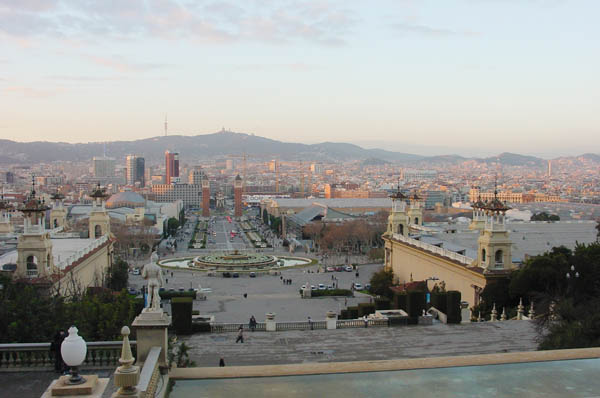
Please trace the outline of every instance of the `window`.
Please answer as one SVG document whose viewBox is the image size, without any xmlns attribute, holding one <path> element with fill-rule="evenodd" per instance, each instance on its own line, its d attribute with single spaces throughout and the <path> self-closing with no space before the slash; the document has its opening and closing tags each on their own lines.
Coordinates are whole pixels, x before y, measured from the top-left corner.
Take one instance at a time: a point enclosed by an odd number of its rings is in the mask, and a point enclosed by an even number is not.
<svg viewBox="0 0 600 398">
<path fill-rule="evenodd" d="M 481 251 L 481 259 L 482 263 L 485 263 L 486 261 L 486 250 L 484 247 Z"/>
<path fill-rule="evenodd" d="M 38 273 L 37 266 L 37 260 L 35 256 L 31 255 L 29 256 L 28 256 L 26 261 L 27 265 L 27 276 L 30 277 L 37 277 Z"/>
<path fill-rule="evenodd" d="M 495 261 L 496 265 L 502 265 L 503 263 L 503 251 L 501 250 L 497 250 L 495 254 Z"/>
<path fill-rule="evenodd" d="M 403 235 L 404 228 L 403 224 L 399 224 L 398 227 L 398 233 L 402 235 Z"/>
<path fill-rule="evenodd" d="M 96 240 L 102 236 L 102 229 L 100 225 L 96 225 L 94 228 L 94 232 Z"/>
<path fill-rule="evenodd" d="M 417 217 L 415 217 L 414 222 L 414 224 L 419 225 L 419 218 Z"/>
</svg>

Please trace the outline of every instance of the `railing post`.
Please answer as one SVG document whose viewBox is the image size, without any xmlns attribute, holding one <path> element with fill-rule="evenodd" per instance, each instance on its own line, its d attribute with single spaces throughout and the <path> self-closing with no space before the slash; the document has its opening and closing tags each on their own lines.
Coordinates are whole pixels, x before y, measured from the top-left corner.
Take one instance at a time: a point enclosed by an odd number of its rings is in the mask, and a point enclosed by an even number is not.
<svg viewBox="0 0 600 398">
<path fill-rule="evenodd" d="M 326 316 L 326 329 L 331 330 L 333 330 L 337 328 L 337 315 L 338 314 L 333 311 L 327 311 Z"/>
<path fill-rule="evenodd" d="M 271 332 L 277 331 L 276 330 L 275 313 L 270 312 L 265 314 L 266 319 L 265 322 L 266 327 L 266 331 Z"/>
</svg>

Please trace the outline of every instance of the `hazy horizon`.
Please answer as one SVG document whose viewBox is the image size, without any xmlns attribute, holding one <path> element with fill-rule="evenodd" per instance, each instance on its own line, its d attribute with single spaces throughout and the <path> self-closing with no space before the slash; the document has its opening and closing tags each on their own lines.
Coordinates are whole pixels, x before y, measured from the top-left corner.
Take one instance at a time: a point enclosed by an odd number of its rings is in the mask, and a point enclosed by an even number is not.
<svg viewBox="0 0 600 398">
<path fill-rule="evenodd" d="M 597 110 L 599 86 L 600 54 L 598 48 L 600 3 L 595 1 L 543 0 L 380 0 L 375 5 L 355 0 L 285 0 L 274 3 L 246 0 L 236 2 L 167 0 L 147 0 L 84 2 L 25 0 L 19 2 L 0 0 L 0 105 L 4 111 L 0 124 L 0 138 L 18 141 L 93 142 L 140 139 L 163 135 L 164 117 L 168 114 L 169 131 L 191 136 L 224 128 L 288 142 L 343 142 L 419 154 L 456 154 L 468 156 L 510 152 L 548 157 L 600 152 L 600 114 Z"/>
</svg>

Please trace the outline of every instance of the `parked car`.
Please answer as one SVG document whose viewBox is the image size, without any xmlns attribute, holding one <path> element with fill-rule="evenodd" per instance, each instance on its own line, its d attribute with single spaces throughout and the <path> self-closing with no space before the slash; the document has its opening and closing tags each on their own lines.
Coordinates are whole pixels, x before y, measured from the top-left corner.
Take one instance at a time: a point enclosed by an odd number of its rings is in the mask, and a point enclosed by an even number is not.
<svg viewBox="0 0 600 398">
<path fill-rule="evenodd" d="M 327 288 L 327 290 L 333 290 L 333 285 L 328 285 Z"/>
<path fill-rule="evenodd" d="M 326 288 L 324 284 L 319 284 L 318 287 L 319 290 L 325 290 Z"/>
<path fill-rule="evenodd" d="M 133 269 L 132 274 L 135 275 L 140 275 L 140 270 L 138 268 L 134 268 L 136 269 Z"/>
<path fill-rule="evenodd" d="M 135 288 L 131 287 L 128 290 L 129 294 L 136 295 L 138 294 L 137 290 Z"/>
<path fill-rule="evenodd" d="M 330 266 L 326 268 L 326 271 L 329 272 L 334 272 L 335 270 L 335 268 Z"/>
<path fill-rule="evenodd" d="M 256 277 L 256 273 L 254 272 L 250 272 L 249 275 L 250 278 L 254 278 Z"/>
<path fill-rule="evenodd" d="M 302 285 L 301 288 L 303 290 L 307 288 L 307 285 Z"/>
<path fill-rule="evenodd" d="M 347 272 L 351 272 L 353 271 L 353 267 L 348 265 L 344 267 L 344 270 Z"/>
<path fill-rule="evenodd" d="M 229 278 L 231 277 L 231 273 L 229 272 L 223 272 L 223 274 L 222 274 L 224 278 Z"/>
<path fill-rule="evenodd" d="M 314 290 L 312 291 L 317 290 L 317 287 L 315 285 L 311 285 L 311 290 Z"/>
<path fill-rule="evenodd" d="M 237 273 L 233 273 L 232 276 L 234 278 L 238 278 L 239 276 L 239 274 Z"/>
<path fill-rule="evenodd" d="M 363 288 L 362 284 L 360 283 L 354 283 L 354 286 L 356 290 L 362 290 Z"/>
<path fill-rule="evenodd" d="M 371 289 L 371 285 L 372 284 L 368 283 L 364 285 L 364 287 L 366 290 L 370 290 Z"/>
<path fill-rule="evenodd" d="M 340 266 L 336 266 L 335 269 L 336 272 L 340 272 L 344 271 L 344 267 Z"/>
</svg>

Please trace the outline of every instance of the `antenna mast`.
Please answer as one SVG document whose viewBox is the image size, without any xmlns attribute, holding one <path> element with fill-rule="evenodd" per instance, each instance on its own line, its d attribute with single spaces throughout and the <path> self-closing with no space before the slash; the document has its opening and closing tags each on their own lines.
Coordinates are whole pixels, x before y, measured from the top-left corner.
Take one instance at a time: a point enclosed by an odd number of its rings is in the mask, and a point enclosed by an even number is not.
<svg viewBox="0 0 600 398">
<path fill-rule="evenodd" d="M 164 129 L 165 137 L 167 136 L 168 132 L 168 127 L 167 114 L 165 114 Z"/>
</svg>

